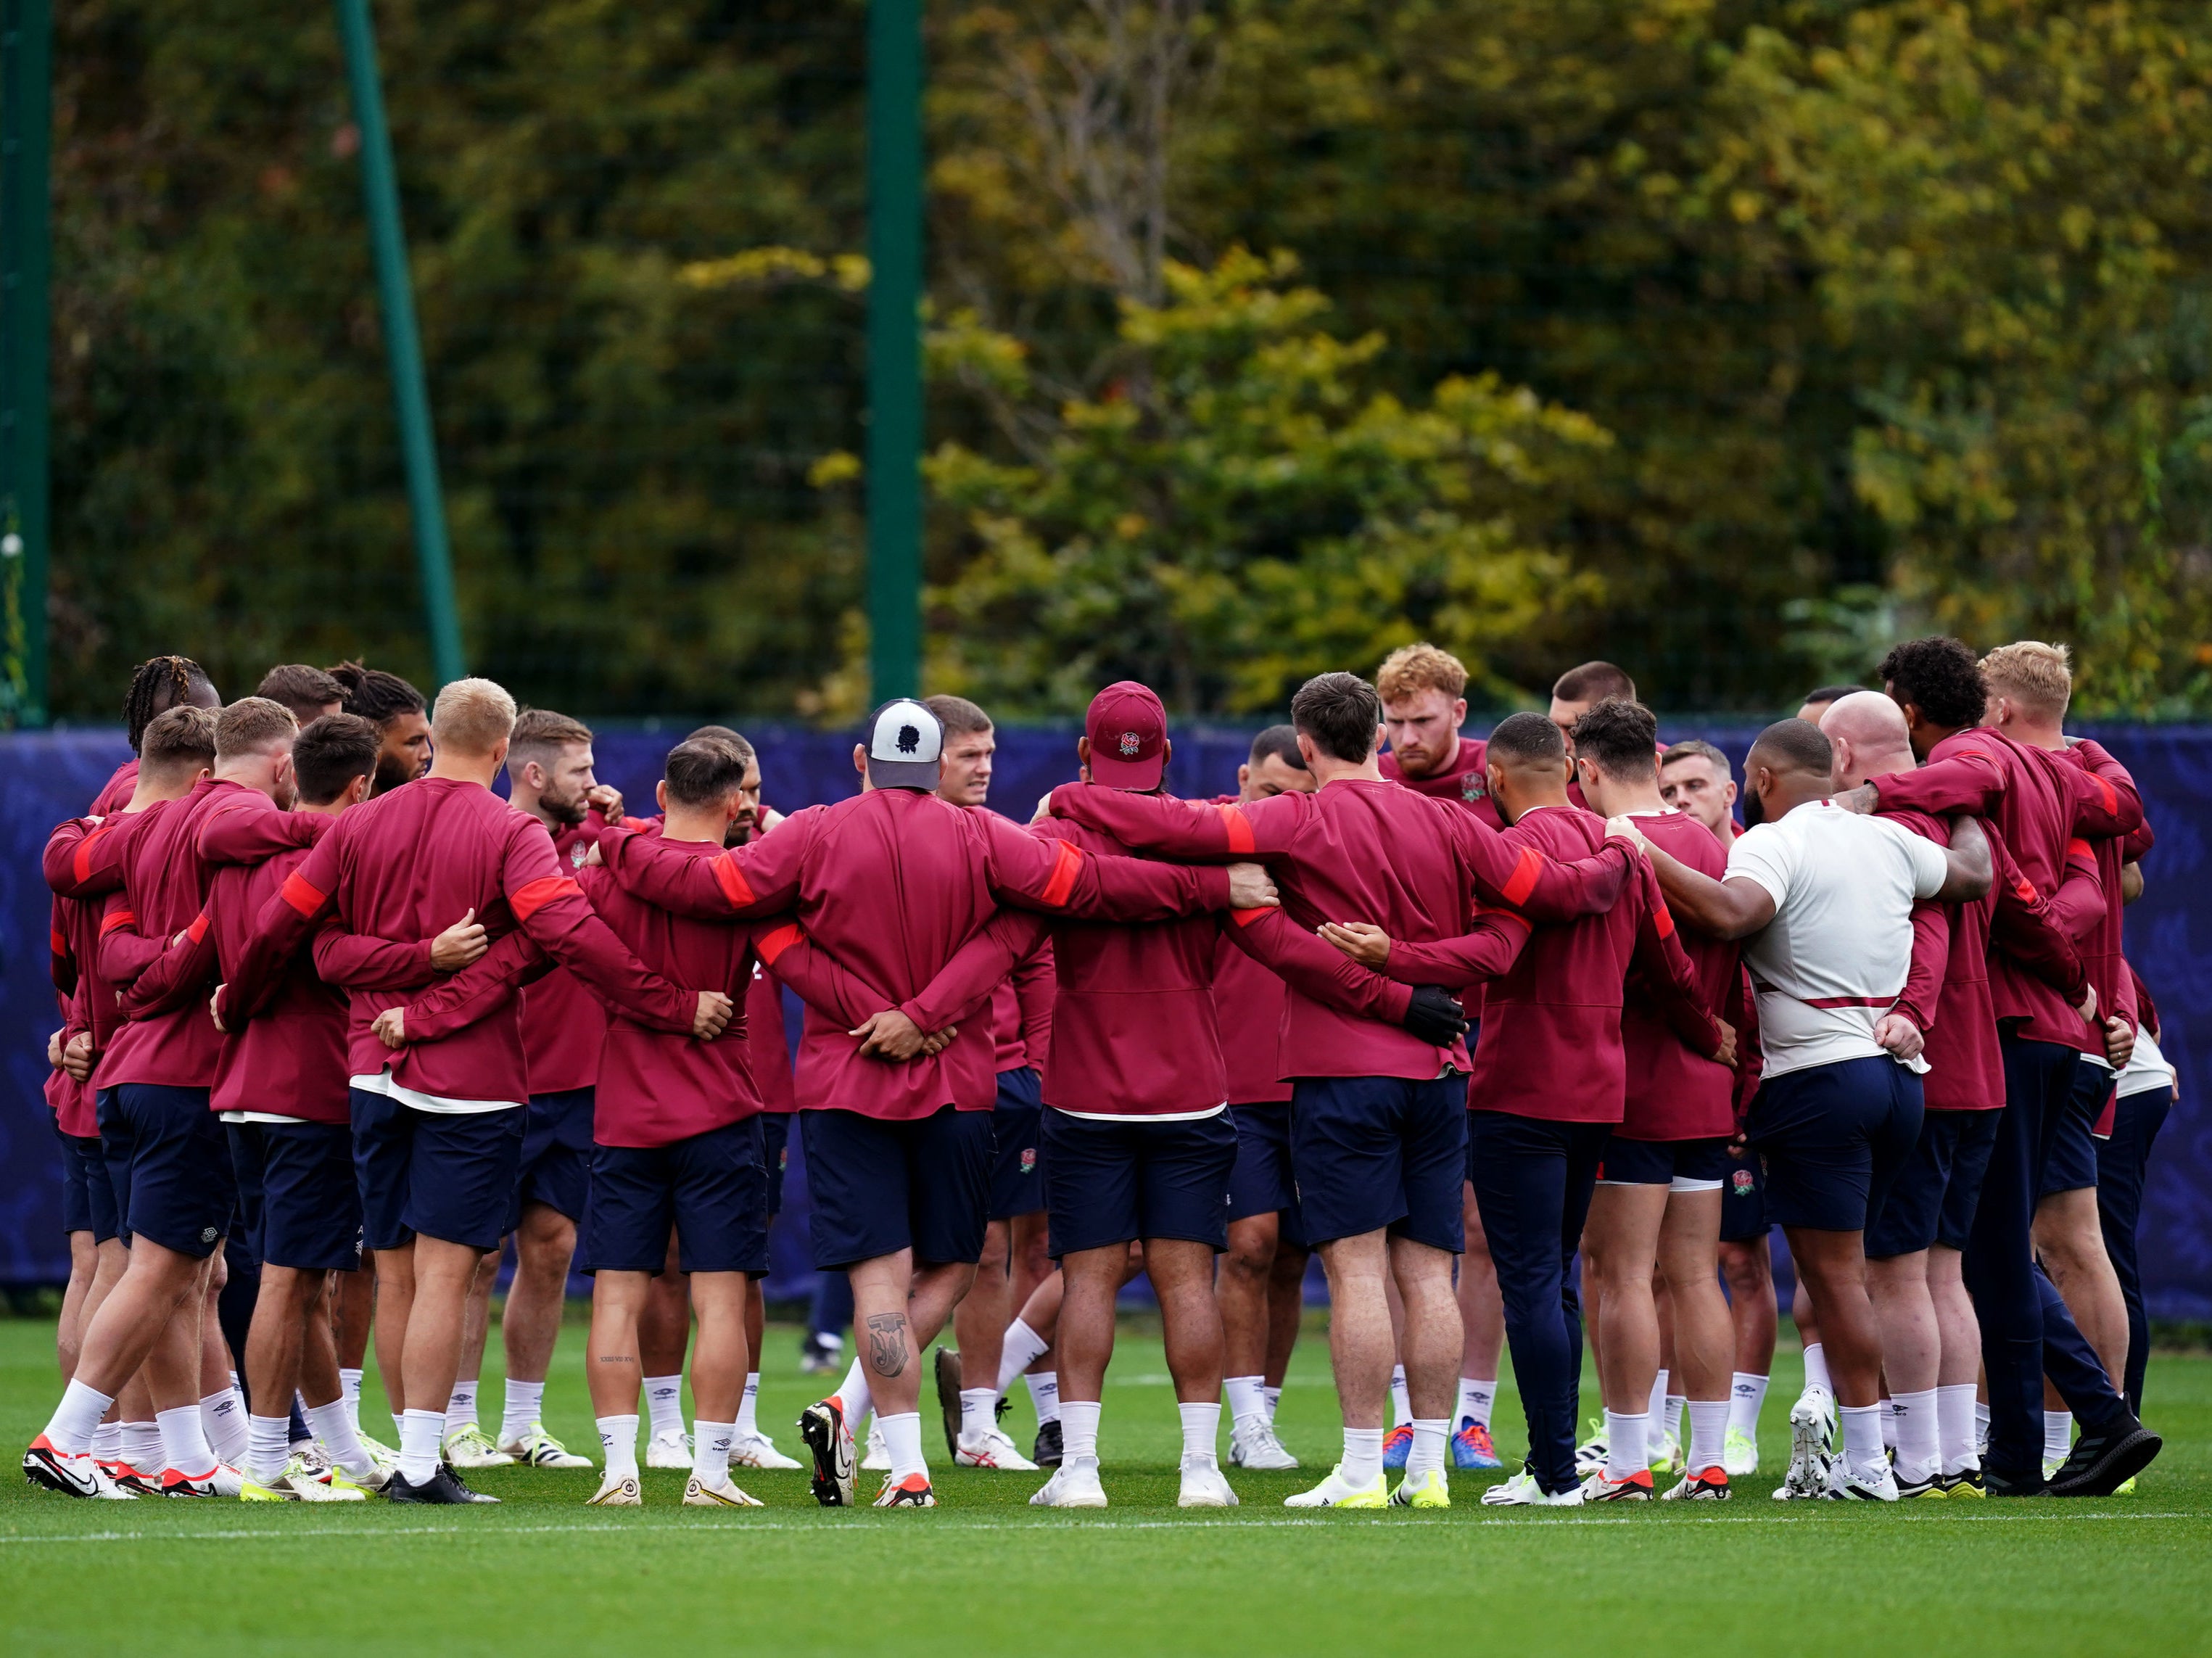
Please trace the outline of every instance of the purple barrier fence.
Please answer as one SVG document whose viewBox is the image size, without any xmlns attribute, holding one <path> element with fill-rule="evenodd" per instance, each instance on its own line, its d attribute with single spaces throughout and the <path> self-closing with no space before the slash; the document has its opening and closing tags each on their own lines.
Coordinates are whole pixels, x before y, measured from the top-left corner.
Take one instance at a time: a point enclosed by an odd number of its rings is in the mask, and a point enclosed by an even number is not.
<svg viewBox="0 0 2212 1658">
<path fill-rule="evenodd" d="M 2160 1142 L 2146 1204 L 2142 1250 L 2147 1295 L 2154 1316 L 2212 1319 L 2212 1121 L 2193 1095 L 2212 1025 L 2197 1013 L 2212 993 L 2212 883 L 2204 880 L 2208 829 L 2212 830 L 2212 727 L 2112 727 L 2094 732 L 2136 775 L 2158 835 L 2145 897 L 2128 913 L 2128 952 L 2157 998 L 2166 1030 L 2165 1050 L 2180 1069 L 2185 1093 Z M 48 896 L 40 873 L 39 851 L 53 823 L 82 810 L 128 750 L 116 731 L 81 731 L 0 737 L 0 944 L 5 993 L 0 1018 L 0 1284 L 58 1284 L 67 1276 L 67 1252 L 59 1228 L 58 1160 L 41 1090 L 54 1002 L 46 978 Z M 744 727 L 760 751 L 767 800 L 785 811 L 842 798 L 856 788 L 850 734 L 759 725 Z M 1002 730 L 992 797 L 997 809 L 1025 819 L 1040 795 L 1074 775 L 1074 727 Z M 1231 792 L 1252 729 L 1199 725 L 1177 729 L 1168 786 L 1188 796 Z M 599 774 L 647 811 L 664 754 L 688 726 L 605 730 L 596 741 Z M 771 1238 L 770 1297 L 790 1300 L 811 1292 L 803 1158 L 794 1134 L 783 1213 Z M 1703 735 L 1741 760 L 1754 729 L 1691 720 L 1662 722 L 1668 740 Z"/>
</svg>

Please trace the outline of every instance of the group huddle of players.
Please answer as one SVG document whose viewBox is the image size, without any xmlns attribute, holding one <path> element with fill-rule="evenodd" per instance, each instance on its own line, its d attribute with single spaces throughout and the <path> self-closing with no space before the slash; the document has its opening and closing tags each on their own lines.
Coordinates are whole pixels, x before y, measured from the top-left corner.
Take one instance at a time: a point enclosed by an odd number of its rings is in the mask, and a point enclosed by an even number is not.
<svg viewBox="0 0 2212 1658">
<path fill-rule="evenodd" d="M 75 1497 L 487 1503 L 463 1474 L 491 1465 L 592 1469 L 543 1427 L 542 1402 L 571 1263 L 594 1276 L 586 1375 L 602 1448 L 595 1504 L 638 1504 L 641 1393 L 648 1466 L 686 1467 L 685 1505 L 751 1506 L 732 1467 L 794 1467 L 756 1421 L 763 1272 L 792 1123 L 802 1139 L 815 1264 L 851 1284 L 851 1368 L 798 1422 L 822 1504 L 854 1504 L 860 1467 L 882 1469 L 877 1506 L 934 1506 L 921 1424 L 921 1356 L 933 1344 L 947 1453 L 963 1467 L 1050 1472 L 1032 1503 L 1102 1508 L 1101 1406 L 1120 1288 L 1141 1272 L 1157 1295 L 1182 1424 L 1181 1505 L 1236 1504 L 1218 1455 L 1224 1388 L 1232 1467 L 1296 1469 L 1273 1424 L 1310 1254 L 1326 1272 L 1342 1456 L 1292 1507 L 1449 1507 L 1450 1470 L 1501 1469 L 1491 1430 L 1502 1348 L 1510 1343 L 1528 1450 L 1486 1504 L 1723 1499 L 1750 1473 L 1777 1327 L 1768 1234 L 1786 1235 L 1807 1364 L 1779 1498 L 2105 1495 L 2128 1485 L 2160 1446 L 2138 1418 L 2146 1345 L 2134 1249 L 2146 1159 L 2175 1087 L 2119 926 L 2152 840 L 2133 781 L 2097 744 L 2063 734 L 2070 677 L 2063 647 L 1927 638 L 1891 650 L 1877 691 L 1834 686 L 1759 736 L 1742 772 L 1701 741 L 1664 747 L 1626 673 L 1593 662 L 1561 677 L 1550 706 L 1465 738 L 1464 667 L 1429 644 L 1306 683 L 1220 799 L 1174 798 L 1162 701 L 1131 681 L 1097 695 L 1066 782 L 1022 823 L 990 811 L 992 721 L 957 696 L 886 703 L 855 744 L 853 798 L 780 816 L 743 736 L 707 726 L 671 749 L 650 814 L 596 780 L 589 728 L 468 678 L 425 699 L 389 673 L 287 665 L 228 706 L 185 658 L 144 664 L 125 703 L 134 760 L 46 847 L 60 1025 L 48 1048 L 73 1268 L 59 1332 L 64 1396 L 22 1463 L 33 1483 Z M 505 1408 L 495 1434 L 476 1418 L 492 1277 L 511 1239 Z M 372 1328 L 397 1445 L 362 1430 L 359 1388 Z M 998 1424 L 1019 1377 L 1041 1424 L 1027 1457 Z M 1585 1328 L 1606 1412 L 1576 1442 Z M 793 1073 L 781 987 L 805 1005 Z"/>
</svg>

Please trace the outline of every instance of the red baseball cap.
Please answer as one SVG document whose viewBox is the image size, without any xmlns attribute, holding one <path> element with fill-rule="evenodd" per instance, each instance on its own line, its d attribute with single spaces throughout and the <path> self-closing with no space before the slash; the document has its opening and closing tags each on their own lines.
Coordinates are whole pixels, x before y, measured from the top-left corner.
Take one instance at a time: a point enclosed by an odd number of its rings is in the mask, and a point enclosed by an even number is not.
<svg viewBox="0 0 2212 1658">
<path fill-rule="evenodd" d="M 1167 737 L 1164 708 L 1159 699 L 1146 685 L 1125 680 L 1103 688 L 1092 700 L 1086 715 L 1085 733 L 1089 746 L 1091 778 L 1097 784 L 1127 790 L 1151 791 L 1160 786 L 1166 757 Z"/>
</svg>

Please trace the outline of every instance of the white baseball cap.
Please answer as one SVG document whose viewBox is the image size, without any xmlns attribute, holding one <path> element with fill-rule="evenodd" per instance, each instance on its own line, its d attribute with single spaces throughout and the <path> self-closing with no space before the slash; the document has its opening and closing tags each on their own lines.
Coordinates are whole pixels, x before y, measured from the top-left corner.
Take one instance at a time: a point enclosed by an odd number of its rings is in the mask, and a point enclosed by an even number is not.
<svg viewBox="0 0 2212 1658">
<path fill-rule="evenodd" d="M 900 697 L 881 706 L 870 719 L 866 747 L 868 779 L 877 787 L 906 787 L 933 791 L 939 785 L 943 726 L 936 715 L 918 701 Z"/>
</svg>

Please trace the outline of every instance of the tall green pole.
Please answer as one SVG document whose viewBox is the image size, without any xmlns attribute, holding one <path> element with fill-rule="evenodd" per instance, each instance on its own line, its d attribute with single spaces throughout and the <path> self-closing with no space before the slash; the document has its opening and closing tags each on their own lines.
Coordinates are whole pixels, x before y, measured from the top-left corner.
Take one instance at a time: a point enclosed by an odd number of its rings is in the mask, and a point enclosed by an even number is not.
<svg viewBox="0 0 2212 1658">
<path fill-rule="evenodd" d="M 0 685 L 5 715 L 17 726 L 44 726 L 49 714 L 46 608 L 49 547 L 49 370 L 50 159 L 52 0 L 0 0 L 0 568 L 4 568 L 4 683 Z"/>
<path fill-rule="evenodd" d="M 419 573 L 436 675 L 441 684 L 465 675 L 447 527 L 390 138 L 385 114 L 368 0 L 335 0 L 360 141 L 363 185 L 410 502 Z"/>
<path fill-rule="evenodd" d="M 872 270 L 868 304 L 868 428 L 866 465 L 872 680 L 875 701 L 920 691 L 922 397 L 920 320 L 922 275 L 922 46 L 920 0 L 870 0 L 867 94 L 868 249 Z"/>
</svg>

